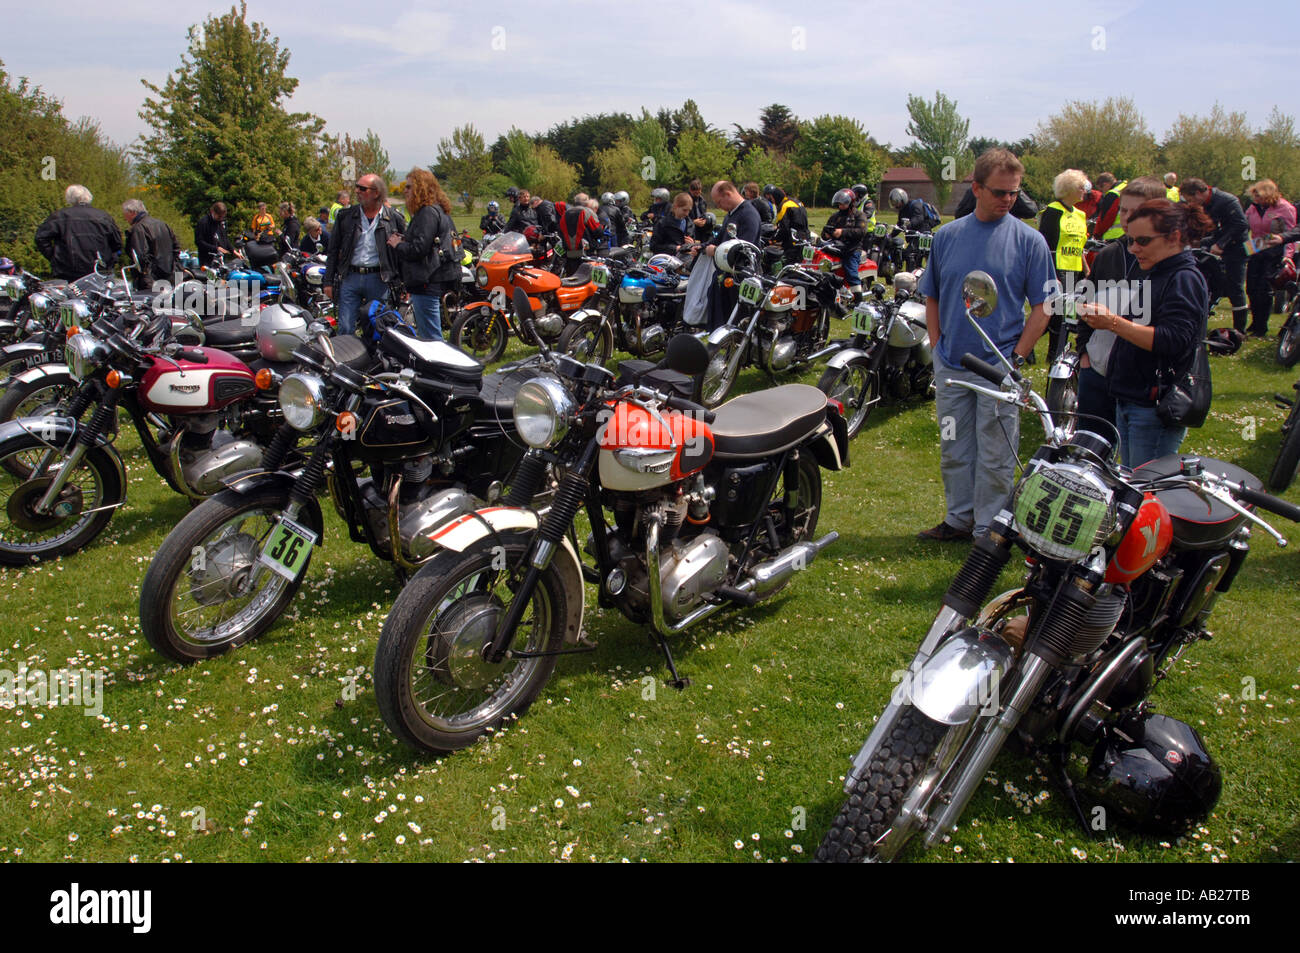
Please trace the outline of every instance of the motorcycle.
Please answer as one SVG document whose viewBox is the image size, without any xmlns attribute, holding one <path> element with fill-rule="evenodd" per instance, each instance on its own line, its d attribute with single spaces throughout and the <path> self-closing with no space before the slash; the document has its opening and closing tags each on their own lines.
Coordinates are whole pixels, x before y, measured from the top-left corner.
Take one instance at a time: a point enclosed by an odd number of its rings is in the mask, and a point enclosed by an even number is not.
<svg viewBox="0 0 1300 953">
<path fill-rule="evenodd" d="M 507 231 L 494 239 L 482 252 L 475 270 L 476 286 L 487 295 L 485 300 L 470 302 L 463 306 L 451 327 L 449 342 L 487 365 L 502 358 L 511 332 L 532 346 L 556 341 L 568 322 L 599 318 L 599 312 L 587 309 L 587 302 L 597 294 L 598 289 L 591 279 L 591 262 L 584 262 L 573 276 L 563 278 L 549 269 L 544 254 L 536 253 L 523 234 Z M 532 308 L 543 311 L 534 323 L 539 337 L 533 338 L 518 325 L 518 316 L 510 312 L 514 288 L 524 289 Z"/>
<path fill-rule="evenodd" d="M 915 271 L 924 267 L 932 247 L 933 236 L 931 232 L 908 230 L 882 223 L 877 223 L 868 244 L 864 249 L 864 259 L 873 262 L 881 280 L 890 281 L 896 273 L 906 271 Z"/>
<path fill-rule="evenodd" d="M 757 364 L 774 380 L 778 372 L 796 372 L 840 350 L 839 344 L 827 346 L 831 317 L 844 317 L 846 310 L 840 300 L 842 280 L 829 271 L 805 269 L 799 266 L 786 266 L 775 279 L 764 277 L 758 269 L 759 251 L 753 244 L 733 239 L 719 246 L 714 259 L 725 283 L 730 282 L 738 288 L 738 300 L 727 323 L 708 334 L 708 364 L 701 393 L 704 406 L 712 407 L 722 403 L 731 389 L 743 365 Z"/>
<path fill-rule="evenodd" d="M 606 363 L 616 347 L 639 357 L 648 357 L 663 351 L 665 343 L 672 333 L 683 326 L 681 318 L 685 300 L 687 278 L 683 273 L 685 266 L 679 259 L 668 255 L 656 255 L 643 265 L 631 263 L 635 252 L 625 248 L 614 250 L 606 260 L 593 262 L 590 279 L 599 290 L 596 300 L 589 303 L 588 310 L 597 312 L 600 316 L 569 322 L 558 340 L 557 349 L 584 362 Z"/>
<path fill-rule="evenodd" d="M 1300 360 L 1300 286 L 1294 281 L 1285 286 L 1291 297 L 1283 323 L 1279 331 L 1277 350 L 1277 359 L 1283 366 L 1292 367 Z"/>
<path fill-rule="evenodd" d="M 810 242 L 803 244 L 801 252 L 803 267 L 818 271 L 829 271 L 842 285 L 846 284 L 843 243 L 832 240 L 819 243 Z M 876 281 L 878 273 L 877 263 L 869 257 L 864 247 L 859 259 L 858 272 L 856 284 L 869 287 Z M 846 288 L 844 293 L 847 303 L 848 293 Z"/>
<path fill-rule="evenodd" d="M 560 355 L 555 361 L 559 377 L 533 380 L 521 387 L 515 401 L 514 427 L 531 448 L 524 462 L 553 459 L 563 476 L 546 516 L 517 506 L 489 507 L 456 519 L 433 535 L 437 550 L 400 593 L 381 632 L 374 667 L 376 699 L 385 722 L 402 741 L 423 752 L 444 753 L 465 747 L 509 718 L 521 716 L 542 690 L 561 655 L 595 649 L 582 638 L 584 578 L 599 585 L 599 603 L 651 627 L 677 688 L 685 687 L 666 640 L 730 605 L 749 606 L 774 596 L 838 534 L 814 538 L 821 504 L 821 467 L 837 470 L 847 465 L 848 439 L 840 415 L 815 388 L 794 384 L 738 398 L 712 412 L 685 398 L 634 382 L 620 387 L 608 369 Z M 679 334 L 666 347 L 665 368 L 690 377 L 703 371 L 707 354 L 698 338 Z M 584 504 L 592 531 L 585 548 L 597 565 L 583 568 L 574 536 L 574 522 Z"/>
<path fill-rule="evenodd" d="M 1260 492 L 1258 480 L 1240 468 L 1221 461 L 1171 455 L 1127 471 L 1114 462 L 1114 443 L 1105 435 L 1058 427 L 1046 405 L 1004 358 L 1000 369 L 967 353 L 961 363 L 994 386 L 946 382 L 1039 412 L 1046 436 L 987 534 L 976 540 L 909 668 L 846 776 L 847 799 L 815 856 L 822 861 L 895 860 L 915 836 L 931 846 L 951 832 L 1001 749 L 1013 737 L 1049 762 L 1051 774 L 1087 831 L 1098 807 L 1146 832 L 1173 839 L 1209 815 L 1221 788 L 1220 771 L 1193 727 L 1150 709 L 1148 696 L 1190 646 L 1209 637 L 1207 622 L 1218 597 L 1229 590 L 1249 550 L 1250 523 L 1258 524 L 1284 546 L 1286 540 L 1245 504 L 1300 521 L 1300 508 Z M 994 310 L 997 289 L 987 274 L 973 271 L 965 281 L 966 308 L 974 323 Z M 992 588 L 1017 547 L 1027 554 L 1024 584 L 989 600 Z M 1084 777 L 1076 783 L 1067 769 L 1074 744 L 1093 750 Z"/>
<path fill-rule="evenodd" d="M 1058 351 L 1052 358 L 1048 373 L 1046 396 L 1047 405 L 1054 418 L 1064 420 L 1067 427 L 1074 424 L 1078 398 L 1078 385 L 1082 354 L 1076 347 L 1078 334 L 1081 329 L 1076 306 L 1084 296 L 1076 294 L 1065 294 L 1053 300 L 1052 307 L 1059 310 L 1062 319 Z"/>
<path fill-rule="evenodd" d="M 353 542 L 365 542 L 378 558 L 395 563 L 403 579 L 433 553 L 432 535 L 441 524 L 476 509 L 475 497 L 494 501 L 502 495 L 501 478 L 513 472 L 524 450 L 510 432 L 513 398 L 522 381 L 538 374 L 535 366 L 484 376 L 481 364 L 441 341 L 420 341 L 389 311 L 377 345 L 384 367 L 365 374 L 337 361 L 323 325 L 313 325 L 314 345 L 294 352 L 300 368 L 280 383 L 279 399 L 285 421 L 255 470 L 232 475 L 224 489 L 199 505 L 172 530 L 152 560 L 141 587 L 141 631 L 158 653 L 183 664 L 222 654 L 261 635 L 277 620 L 302 584 L 312 555 L 323 539 L 323 518 L 316 491 L 326 489 Z M 306 465 L 287 467 L 288 453 L 305 436 L 311 445 L 298 454 Z"/>
<path fill-rule="evenodd" d="M 1278 406 L 1288 411 L 1281 429 L 1282 437 L 1277 456 L 1271 470 L 1268 483 L 1270 488 L 1276 492 L 1284 492 L 1289 488 L 1300 468 L 1300 381 L 1293 385 L 1298 397 L 1287 398 L 1282 395 L 1275 395 Z"/>
<path fill-rule="evenodd" d="M 255 368 L 216 348 L 187 348 L 171 338 L 172 319 L 166 311 L 133 321 L 109 316 L 93 319 L 83 301 L 67 305 L 66 375 L 73 389 L 44 415 L 17 418 L 0 423 L 0 467 L 10 484 L 5 493 L 8 522 L 0 536 L 0 564 L 19 565 L 80 551 L 105 529 L 115 509 L 125 503 L 127 484 L 123 460 L 114 446 L 120 408 L 128 412 L 152 466 L 174 490 L 195 501 L 220 490 L 225 476 L 256 465 L 279 425 L 274 387 L 291 365 L 263 359 Z M 269 320 L 257 327 L 260 343 L 274 356 L 302 331 Z M 363 365 L 370 360 L 364 345 L 356 338 L 339 340 L 350 362 Z M 4 401 L 22 399 L 20 384 L 12 385 Z"/>
<path fill-rule="evenodd" d="M 843 404 L 846 409 L 850 439 L 855 437 L 876 405 L 887 397 L 901 401 L 917 395 L 929 396 L 934 386 L 933 357 L 929 343 L 924 304 L 914 298 L 918 279 L 911 271 L 894 275 L 894 297 L 889 301 L 884 300 L 885 286 L 877 281 L 868 295 L 852 311 L 852 337 L 836 343 L 840 349 L 830 358 L 817 386 L 827 395 Z"/>
</svg>

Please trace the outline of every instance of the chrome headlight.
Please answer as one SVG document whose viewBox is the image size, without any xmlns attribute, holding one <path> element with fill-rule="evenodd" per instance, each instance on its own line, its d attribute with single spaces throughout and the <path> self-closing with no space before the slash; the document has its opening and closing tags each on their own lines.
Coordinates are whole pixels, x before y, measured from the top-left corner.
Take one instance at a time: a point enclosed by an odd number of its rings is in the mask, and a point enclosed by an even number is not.
<svg viewBox="0 0 1300 953">
<path fill-rule="evenodd" d="M 301 431 L 310 431 L 320 424 L 326 416 L 324 405 L 325 387 L 324 382 L 314 375 L 296 373 L 286 376 L 280 385 L 278 394 L 279 404 L 287 424 Z"/>
<path fill-rule="evenodd" d="M 76 326 L 83 327 L 90 323 L 90 309 L 84 300 L 78 299 L 64 300 L 59 306 L 60 322 L 65 329 Z"/>
<path fill-rule="evenodd" d="M 31 295 L 28 300 L 28 307 L 31 314 L 35 319 L 43 320 L 49 312 L 52 305 L 50 297 L 44 293 L 38 292 Z"/>
<path fill-rule="evenodd" d="M 20 279 L 10 276 L 4 276 L 0 278 L 0 292 L 3 296 L 15 301 L 19 299 L 23 292 L 23 283 Z"/>
<path fill-rule="evenodd" d="M 107 347 L 88 333 L 83 332 L 68 339 L 65 348 L 65 361 L 72 376 L 79 380 L 86 378 L 107 355 Z"/>
<path fill-rule="evenodd" d="M 1024 478 L 1016 489 L 1013 499 L 1014 525 L 1027 544 L 1049 558 L 1076 562 L 1084 559 L 1112 533 L 1115 523 L 1114 491 L 1091 469 L 1080 465 L 1059 463 L 1042 465 Z"/>
<path fill-rule="evenodd" d="M 539 448 L 555 445 L 565 434 L 576 408 L 576 403 L 562 384 L 552 378 L 538 377 L 530 380 L 518 390 L 514 403 L 514 422 L 521 439 L 530 446 Z"/>
<path fill-rule="evenodd" d="M 489 281 L 489 277 L 485 268 L 481 266 L 478 266 L 475 271 L 475 276 L 476 284 L 480 287 L 486 288 Z"/>
</svg>

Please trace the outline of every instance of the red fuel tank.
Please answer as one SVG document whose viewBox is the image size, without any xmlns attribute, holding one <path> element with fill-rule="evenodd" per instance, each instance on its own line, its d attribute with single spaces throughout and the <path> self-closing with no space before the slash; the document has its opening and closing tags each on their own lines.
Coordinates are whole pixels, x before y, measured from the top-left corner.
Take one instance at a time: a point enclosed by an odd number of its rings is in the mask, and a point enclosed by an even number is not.
<svg viewBox="0 0 1300 953">
<path fill-rule="evenodd" d="M 139 400 L 144 410 L 167 414 L 197 414 L 218 410 L 255 392 L 254 372 L 239 359 L 215 348 L 195 348 L 209 359 L 206 364 L 183 359 L 151 358 L 152 365 L 145 373 L 140 383 Z"/>
</svg>

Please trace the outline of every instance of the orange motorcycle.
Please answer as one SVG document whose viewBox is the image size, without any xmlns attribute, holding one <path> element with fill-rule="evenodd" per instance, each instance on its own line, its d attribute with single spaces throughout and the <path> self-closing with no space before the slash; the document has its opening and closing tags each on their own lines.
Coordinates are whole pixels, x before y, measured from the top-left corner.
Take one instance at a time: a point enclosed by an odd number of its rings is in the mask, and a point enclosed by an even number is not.
<svg viewBox="0 0 1300 953">
<path fill-rule="evenodd" d="M 480 254 L 474 275 L 477 291 L 485 295 L 485 300 L 469 302 L 462 307 L 451 327 L 449 339 L 451 344 L 462 349 L 486 365 L 502 358 L 511 332 L 531 346 L 539 346 L 539 341 L 521 325 L 511 303 L 516 288 L 524 292 L 535 315 L 533 323 L 539 336 L 549 343 L 555 343 L 568 321 L 600 320 L 600 313 L 585 307 L 597 294 L 599 289 L 592 279 L 592 263 L 584 262 L 573 276 L 563 278 L 548 267 L 548 239 L 539 239 L 535 247 L 523 233 L 506 232 L 493 239 Z"/>
</svg>

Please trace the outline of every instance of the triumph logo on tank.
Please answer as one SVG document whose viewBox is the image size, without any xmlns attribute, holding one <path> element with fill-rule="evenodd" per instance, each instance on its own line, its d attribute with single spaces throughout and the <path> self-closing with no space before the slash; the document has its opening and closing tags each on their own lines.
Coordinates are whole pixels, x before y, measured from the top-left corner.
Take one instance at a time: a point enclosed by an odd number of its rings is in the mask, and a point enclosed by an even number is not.
<svg viewBox="0 0 1300 953">
<path fill-rule="evenodd" d="M 404 414 L 394 415 L 384 414 L 384 420 L 387 425 L 408 426 L 415 424 L 415 417 L 411 414 Z"/>
<path fill-rule="evenodd" d="M 51 895 L 50 923 L 58 925 L 130 925 L 134 933 L 148 933 L 151 928 L 151 890 L 82 890 L 77 882 L 73 882 L 68 890 L 56 890 Z"/>
<path fill-rule="evenodd" d="M 190 385 L 179 385 L 173 384 L 168 386 L 170 391 L 185 394 L 190 394 L 197 393 L 200 388 L 198 384 Z"/>
</svg>

